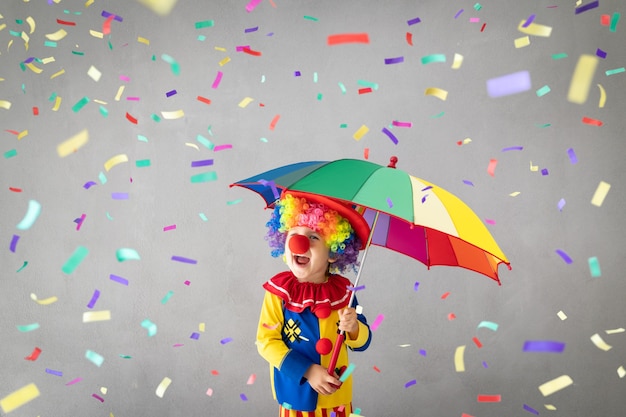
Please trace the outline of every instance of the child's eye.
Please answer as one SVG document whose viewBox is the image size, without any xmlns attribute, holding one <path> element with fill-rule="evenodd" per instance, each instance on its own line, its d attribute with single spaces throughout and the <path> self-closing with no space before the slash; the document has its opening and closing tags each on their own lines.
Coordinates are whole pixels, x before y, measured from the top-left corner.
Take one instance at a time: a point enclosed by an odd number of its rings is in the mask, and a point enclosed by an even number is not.
<svg viewBox="0 0 626 417">
<path fill-rule="evenodd" d="M 316 235 L 312 235 L 311 234 L 310 239 L 315 240 L 320 240 L 320 237 Z"/>
</svg>

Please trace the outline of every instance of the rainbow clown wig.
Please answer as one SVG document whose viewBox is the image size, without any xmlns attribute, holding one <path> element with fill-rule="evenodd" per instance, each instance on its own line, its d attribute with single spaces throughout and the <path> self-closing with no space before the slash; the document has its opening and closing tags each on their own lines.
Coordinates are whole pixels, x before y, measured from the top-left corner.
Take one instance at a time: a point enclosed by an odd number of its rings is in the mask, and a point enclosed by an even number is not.
<svg viewBox="0 0 626 417">
<path fill-rule="evenodd" d="M 266 224 L 268 231 L 266 237 L 273 257 L 278 257 L 284 254 L 287 233 L 292 227 L 301 226 L 306 226 L 320 234 L 329 250 L 329 256 L 336 261 L 331 263 L 329 269 L 330 273 L 343 273 L 349 268 L 356 272 L 358 265 L 358 250 L 363 249 L 369 233 L 369 227 L 364 219 L 353 209 L 334 200 L 318 196 L 307 195 L 291 191 L 285 194 L 276 204 L 270 219 Z"/>
</svg>

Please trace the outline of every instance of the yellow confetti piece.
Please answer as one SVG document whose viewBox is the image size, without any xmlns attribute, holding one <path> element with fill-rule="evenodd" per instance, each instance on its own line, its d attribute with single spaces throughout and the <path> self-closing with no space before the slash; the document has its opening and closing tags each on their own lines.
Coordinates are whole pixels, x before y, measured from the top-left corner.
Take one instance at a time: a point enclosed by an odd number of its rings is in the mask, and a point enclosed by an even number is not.
<svg viewBox="0 0 626 417">
<path fill-rule="evenodd" d="M 105 105 L 109 104 L 105 101 L 97 99 L 92 100 L 96 103 L 104 105 Z"/>
<path fill-rule="evenodd" d="M 186 146 L 192 147 L 196 149 L 197 150 L 199 150 L 199 148 L 196 144 L 190 143 L 185 143 Z"/>
<path fill-rule="evenodd" d="M 67 37 L 67 32 L 63 29 L 59 29 L 59 30 L 53 33 L 47 34 L 44 36 L 48 39 L 52 41 L 57 41 L 62 40 L 66 35 Z"/>
<path fill-rule="evenodd" d="M 583 104 L 587 99 L 589 91 L 598 62 L 598 58 L 595 56 L 587 54 L 582 54 L 579 58 L 572 77 L 571 79 L 567 98 L 570 102 L 578 104 Z"/>
<path fill-rule="evenodd" d="M 456 372 L 464 372 L 465 370 L 464 358 L 464 354 L 466 346 L 465 345 L 461 345 L 456 348 L 454 359 L 455 367 Z"/>
<path fill-rule="evenodd" d="M 27 63 L 26 66 L 27 67 L 32 71 L 37 74 L 41 73 L 43 70 L 37 67 L 31 62 L 29 63 Z"/>
<path fill-rule="evenodd" d="M 624 378 L 625 375 L 626 377 L 626 371 L 623 366 L 620 366 L 617 371 L 619 378 Z"/>
<path fill-rule="evenodd" d="M 92 30 L 89 31 L 89 32 L 91 36 L 92 36 L 96 38 L 103 39 L 104 35 L 103 33 L 98 31 Z"/>
<path fill-rule="evenodd" d="M 137 41 L 146 45 L 150 45 L 150 41 L 146 38 L 139 36 L 138 35 Z"/>
<path fill-rule="evenodd" d="M 516 197 L 522 193 L 518 191 L 515 192 L 511 193 L 510 192 L 509 196 L 514 197 Z"/>
<path fill-rule="evenodd" d="M 124 85 L 123 85 L 119 87 L 115 97 L 115 101 L 120 101 L 122 95 L 124 91 L 125 87 Z"/>
<path fill-rule="evenodd" d="M 72 137 L 61 143 L 57 147 L 57 153 L 59 157 L 65 157 L 75 152 L 87 143 L 89 138 L 88 131 L 89 130 L 85 129 L 80 132 Z"/>
<path fill-rule="evenodd" d="M 28 50 L 29 44 L 29 39 L 30 39 L 28 35 L 24 32 L 22 32 L 21 35 L 21 37 L 24 41 L 25 45 L 25 49 Z"/>
<path fill-rule="evenodd" d="M 606 334 L 613 334 L 622 333 L 626 331 L 626 329 L 622 328 L 616 328 L 618 329 L 605 330 Z"/>
<path fill-rule="evenodd" d="M 598 207 L 602 205 L 604 200 L 610 189 L 611 185 L 601 180 L 592 198 L 591 203 L 592 204 Z"/>
<path fill-rule="evenodd" d="M 524 27 L 526 21 L 522 20 L 518 26 L 518 30 L 524 34 L 542 37 L 548 37 L 551 35 L 552 27 L 534 23 L 530 23 L 528 26 Z"/>
<path fill-rule="evenodd" d="M 549 404 L 545 404 L 544 407 L 548 410 L 552 411 L 556 411 L 558 409 L 553 405 Z"/>
<path fill-rule="evenodd" d="M 96 0 L 88 0 L 85 2 L 85 6 L 86 8 L 92 5 L 95 1 Z M 112 412 L 111 415 L 112 417 Z"/>
<path fill-rule="evenodd" d="M 107 321 L 111 319 L 111 314 L 110 310 L 103 310 L 99 311 L 92 311 L 84 312 L 82 321 L 85 323 L 103 321 Z"/>
<path fill-rule="evenodd" d="M 58 298 L 56 296 L 52 296 L 45 299 L 39 300 L 36 295 L 37 294 L 31 293 L 30 295 L 31 299 L 38 303 L 40 305 L 48 305 L 58 301 Z"/>
<path fill-rule="evenodd" d="M 246 96 L 238 105 L 239 107 L 244 108 L 254 100 L 253 98 L 247 97 Z"/>
<path fill-rule="evenodd" d="M 561 320 L 565 320 L 567 319 L 567 315 L 562 311 L 559 311 L 557 314 L 557 315 Z"/>
<path fill-rule="evenodd" d="M 225 57 L 225 58 L 220 61 L 219 60 L 219 65 L 222 66 L 223 66 L 229 62 L 230 62 L 231 59 L 229 57 Z"/>
<path fill-rule="evenodd" d="M 63 99 L 59 96 L 58 95 L 55 99 L 55 103 L 52 109 L 54 111 L 58 111 L 58 110 L 60 107 L 62 100 Z"/>
<path fill-rule="evenodd" d="M 34 32 L 36 27 L 36 23 L 34 19 L 30 16 L 26 18 L 26 22 L 28 23 L 30 28 L 30 32 L 28 33 L 33 34 Z"/>
<path fill-rule="evenodd" d="M 226 48 L 215 46 L 214 49 L 222 52 L 226 52 L 227 51 Z"/>
<path fill-rule="evenodd" d="M 427 95 L 434 96 L 444 101 L 447 99 L 448 92 L 445 90 L 435 87 L 430 87 L 426 89 L 424 94 Z"/>
<path fill-rule="evenodd" d="M 164 118 L 169 120 L 183 118 L 184 116 L 184 111 L 182 110 L 178 110 L 174 111 L 162 111 L 161 113 L 163 117 Z"/>
<path fill-rule="evenodd" d="M 531 160 L 530 163 L 530 171 L 533 172 L 537 172 L 539 168 L 537 165 L 533 165 Z"/>
<path fill-rule="evenodd" d="M 353 135 L 353 138 L 358 141 L 359 140 L 369 131 L 369 129 L 366 125 L 362 125 Z"/>
<path fill-rule="evenodd" d="M 530 45 L 530 40 L 529 36 L 523 36 L 525 37 L 516 38 L 514 41 L 515 48 L 521 48 Z"/>
<path fill-rule="evenodd" d="M 119 154 L 115 156 L 106 161 L 104 165 L 105 169 L 107 172 L 115 166 L 121 163 L 128 162 L 128 156 L 125 154 Z"/>
<path fill-rule="evenodd" d="M 601 84 L 597 84 L 597 85 L 600 90 L 600 97 L 598 106 L 599 108 L 603 108 L 605 106 L 606 98 L 606 92 L 602 85 Z"/>
<path fill-rule="evenodd" d="M 171 383 L 172 381 L 169 377 L 164 377 L 160 384 L 158 386 L 156 390 L 156 395 L 162 399 L 165 392 Z"/>
<path fill-rule="evenodd" d="M 64 74 L 66 70 L 62 69 L 61 70 L 55 73 L 50 76 L 50 79 L 53 79 L 59 76 Z"/>
<path fill-rule="evenodd" d="M 92 65 L 89 69 L 87 73 L 90 78 L 97 82 L 100 80 L 102 74 L 96 67 Z"/>
<path fill-rule="evenodd" d="M 612 347 L 605 342 L 600 335 L 596 333 L 596 334 L 592 335 L 590 339 L 594 344 L 597 347 L 602 350 L 607 351 L 611 349 Z"/>
<path fill-rule="evenodd" d="M 1 31 L 6 28 L 6 24 L 0 24 L 0 31 Z"/>
<path fill-rule="evenodd" d="M 13 392 L 0 400 L 0 406 L 4 413 L 8 413 L 16 409 L 38 397 L 40 393 L 37 387 L 34 383 L 31 383 Z"/>
<path fill-rule="evenodd" d="M 137 0 L 155 13 L 164 16 L 170 13 L 170 12 L 176 4 L 177 0 Z"/>
<path fill-rule="evenodd" d="M 206 327 L 204 322 L 200 323 L 199 324 L 199 331 L 201 332 L 205 332 L 205 327 Z"/>
<path fill-rule="evenodd" d="M 453 69 L 459 69 L 461 66 L 463 62 L 463 56 L 460 54 L 456 53 L 454 54 L 453 63 L 451 67 Z"/>
<path fill-rule="evenodd" d="M 28 130 L 23 130 L 25 131 L 20 132 L 17 137 L 18 140 L 20 140 L 26 136 L 28 135 Z"/>
<path fill-rule="evenodd" d="M 1 107 L 8 110 L 11 108 L 11 102 L 4 100 L 0 100 L 0 107 Z"/>
<path fill-rule="evenodd" d="M 41 60 L 43 64 L 47 64 L 53 62 L 55 62 L 55 58 L 53 57 L 48 57 L 46 58 L 42 58 Z"/>
<path fill-rule="evenodd" d="M 538 387 L 543 396 L 548 396 L 558 391 L 567 387 L 572 384 L 573 384 L 573 380 L 567 375 L 563 375 L 558 377 L 543 384 Z"/>
</svg>

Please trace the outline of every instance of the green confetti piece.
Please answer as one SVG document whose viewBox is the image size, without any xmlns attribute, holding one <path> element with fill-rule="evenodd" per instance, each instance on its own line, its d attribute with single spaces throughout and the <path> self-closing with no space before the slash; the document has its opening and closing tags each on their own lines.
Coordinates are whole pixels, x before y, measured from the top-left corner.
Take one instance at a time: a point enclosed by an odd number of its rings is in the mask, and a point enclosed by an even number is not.
<svg viewBox="0 0 626 417">
<path fill-rule="evenodd" d="M 211 141 L 201 135 L 197 135 L 197 141 L 210 150 L 213 150 L 215 146 Z"/>
<path fill-rule="evenodd" d="M 304 17 L 303 15 L 304 19 L 314 21 L 319 21 L 319 19 L 314 17 L 305 15 Z"/>
<path fill-rule="evenodd" d="M 138 140 L 144 142 L 146 142 L 147 144 L 148 140 L 147 137 L 138 134 L 137 137 Z"/>
<path fill-rule="evenodd" d="M 100 105 L 99 108 L 99 110 L 102 116 L 104 117 L 108 117 L 108 111 L 104 106 Z"/>
<path fill-rule="evenodd" d="M 76 113 L 82 109 L 85 105 L 89 103 L 89 99 L 88 97 L 84 97 L 76 103 L 72 108 L 72 110 Z"/>
<path fill-rule="evenodd" d="M 191 183 L 199 183 L 213 181 L 217 179 L 217 175 L 215 171 L 209 171 L 209 172 L 198 174 L 191 176 Z"/>
<path fill-rule="evenodd" d="M 343 83 L 339 82 L 338 84 L 343 94 L 346 94 L 346 90 L 347 92 L 345 85 Z"/>
<path fill-rule="evenodd" d="M 444 63 L 446 62 L 446 58 L 445 54 L 430 54 L 432 55 L 428 55 L 421 58 L 421 63 L 424 64 L 429 64 L 435 62 L 440 62 Z"/>
<path fill-rule="evenodd" d="M 61 268 L 63 272 L 67 274 L 71 274 L 76 268 L 82 262 L 89 252 L 87 248 L 82 246 L 78 246 L 70 257 Z"/>
<path fill-rule="evenodd" d="M 24 23 L 23 22 L 21 19 L 16 19 L 16 23 L 20 25 Z"/>
<path fill-rule="evenodd" d="M 125 359 L 130 359 L 133 357 L 129 355 L 127 355 L 119 354 L 119 357 Z"/>
<path fill-rule="evenodd" d="M 620 67 L 622 68 L 611 69 L 613 70 L 608 70 L 604 73 L 608 76 L 613 75 L 619 73 L 625 72 L 626 70 L 624 67 Z"/>
<path fill-rule="evenodd" d="M 445 112 L 443 111 L 435 115 L 429 117 L 432 118 L 439 118 L 443 116 L 444 116 Z"/>
<path fill-rule="evenodd" d="M 4 154 L 4 158 L 7 159 L 11 158 L 17 155 L 17 150 L 15 149 L 11 149 L 13 150 L 6 151 Z"/>
<path fill-rule="evenodd" d="M 204 20 L 206 21 L 201 21 L 195 22 L 195 28 L 198 29 L 210 27 L 213 27 L 215 23 L 214 24 L 214 20 Z"/>
<path fill-rule="evenodd" d="M 260 140 L 261 141 L 265 143 L 268 143 L 268 139 L 264 137 L 261 137 Z"/>
<path fill-rule="evenodd" d="M 110 40 L 108 42 L 109 49 L 112 50 L 113 50 L 113 46 Z"/>
<path fill-rule="evenodd" d="M 552 59 L 555 60 L 566 58 L 568 57 L 568 54 L 566 53 L 557 53 L 552 55 Z"/>
<path fill-rule="evenodd" d="M 51 102 L 52 102 L 56 99 L 57 95 L 56 91 L 55 93 L 54 91 L 49 98 L 48 100 Z"/>
<path fill-rule="evenodd" d="M 159 122 L 161 121 L 161 118 L 156 114 L 154 112 L 151 116 L 152 120 L 158 123 Z"/>
<path fill-rule="evenodd" d="M 244 200 L 240 199 L 236 199 L 236 200 L 229 201 L 228 200 L 227 205 L 231 206 L 229 205 L 235 205 L 240 203 Z"/>
<path fill-rule="evenodd" d="M 621 16 L 620 13 L 616 12 L 614 12 L 611 18 L 609 30 L 612 32 L 616 32 L 616 28 Z"/>
<path fill-rule="evenodd" d="M 37 329 L 40 327 L 39 323 L 30 323 L 32 324 L 22 325 L 18 325 L 16 326 L 19 332 L 29 332 Z"/>
<path fill-rule="evenodd" d="M 348 126 L 349 125 L 345 123 L 341 123 L 343 124 L 340 124 L 340 128 L 347 128 Z"/>
<path fill-rule="evenodd" d="M 351 375 L 355 368 L 355 365 L 352 363 L 350 363 L 344 371 L 339 379 L 341 382 L 345 382 L 350 375 Z"/>
<path fill-rule="evenodd" d="M 84 56 L 84 52 L 74 51 L 72 51 L 72 54 L 80 56 Z"/>
<path fill-rule="evenodd" d="M 113 220 L 113 218 L 107 211 L 106 215 L 109 220 Z"/>
<path fill-rule="evenodd" d="M 367 87 L 371 87 L 373 90 L 377 90 L 379 86 L 377 83 L 372 82 L 364 80 L 359 80 L 358 79 L 357 84 Z"/>
<path fill-rule="evenodd" d="M 149 338 L 150 337 L 154 336 L 157 332 L 157 328 L 156 324 L 152 323 L 149 319 L 146 319 L 142 321 L 141 326 L 147 329 L 148 333 Z"/>
<path fill-rule="evenodd" d="M 178 63 L 174 58 L 169 55 L 165 54 L 162 54 L 161 57 L 164 61 L 170 64 L 170 66 L 171 70 L 174 75 L 180 75 L 180 68 Z"/>
<path fill-rule="evenodd" d="M 99 182 L 100 180 L 101 184 L 105 184 L 107 182 L 107 178 L 105 174 L 102 172 L 100 172 L 98 178 L 99 176 Z"/>
<path fill-rule="evenodd" d="M 99 354 L 95 352 L 90 350 L 86 350 L 85 357 L 87 359 L 94 364 L 100 368 L 104 361 L 104 357 Z"/>
<path fill-rule="evenodd" d="M 482 7 L 483 6 L 478 3 L 477 3 L 472 7 L 477 11 L 481 10 Z"/>
<path fill-rule="evenodd" d="M 148 167 L 152 164 L 151 163 L 150 159 L 145 159 L 143 160 L 136 160 L 136 167 Z"/>
<path fill-rule="evenodd" d="M 318 93 L 317 96 L 317 100 L 320 101 L 321 101 L 323 96 L 322 93 Z"/>
<path fill-rule="evenodd" d="M 121 262 L 129 260 L 140 260 L 140 257 L 136 250 L 131 248 L 119 248 L 116 252 L 116 257 L 119 262 Z"/>
<path fill-rule="evenodd" d="M 207 216 L 203 213 L 201 213 L 203 212 L 199 213 L 199 216 L 202 220 L 206 222 L 207 220 L 208 222 L 208 220 Z"/>
<path fill-rule="evenodd" d="M 551 91 L 550 87 L 547 84 L 536 91 L 536 95 L 539 97 L 541 97 Z"/>
<path fill-rule="evenodd" d="M 198 41 L 202 41 L 202 42 L 206 40 L 206 36 L 204 35 L 198 35 L 197 39 Z"/>
<path fill-rule="evenodd" d="M 161 302 L 163 305 L 166 304 L 173 295 L 174 293 L 173 291 L 169 291 L 163 298 L 161 301 Z"/>
<path fill-rule="evenodd" d="M 318 74 L 319 73 L 315 72 L 313 74 L 313 82 L 316 83 L 318 82 Z"/>
<path fill-rule="evenodd" d="M 45 41 L 44 44 L 44 46 L 48 47 L 52 47 L 56 48 L 57 46 L 57 42 L 53 41 Z"/>
<path fill-rule="evenodd" d="M 41 212 L 41 204 L 35 200 L 29 200 L 29 206 L 27 212 L 24 217 L 16 227 L 20 230 L 28 230 L 32 226 L 39 216 Z"/>
<path fill-rule="evenodd" d="M 26 261 L 24 261 L 24 264 L 15 272 L 20 272 L 22 270 L 28 265 L 28 262 Z"/>
<path fill-rule="evenodd" d="M 590 271 L 592 277 L 596 278 L 601 276 L 601 270 L 599 262 L 597 257 L 590 257 L 588 260 L 589 267 Z"/>
<path fill-rule="evenodd" d="M 536 124 L 537 127 L 542 128 L 546 128 L 551 126 L 551 123 L 546 123 L 544 124 Z"/>
</svg>

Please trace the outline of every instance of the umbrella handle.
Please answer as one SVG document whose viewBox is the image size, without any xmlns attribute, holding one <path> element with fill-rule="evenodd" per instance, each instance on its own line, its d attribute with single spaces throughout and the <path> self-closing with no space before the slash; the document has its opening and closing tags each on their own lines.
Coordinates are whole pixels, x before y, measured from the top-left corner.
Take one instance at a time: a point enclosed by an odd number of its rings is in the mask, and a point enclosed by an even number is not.
<svg viewBox="0 0 626 417">
<path fill-rule="evenodd" d="M 341 332 L 337 334 L 337 337 L 334 345 L 332 354 L 329 365 L 328 370 L 329 375 L 334 375 L 337 362 L 340 351 L 345 338 L 345 334 L 342 330 Z"/>
</svg>

